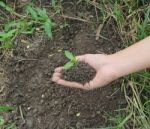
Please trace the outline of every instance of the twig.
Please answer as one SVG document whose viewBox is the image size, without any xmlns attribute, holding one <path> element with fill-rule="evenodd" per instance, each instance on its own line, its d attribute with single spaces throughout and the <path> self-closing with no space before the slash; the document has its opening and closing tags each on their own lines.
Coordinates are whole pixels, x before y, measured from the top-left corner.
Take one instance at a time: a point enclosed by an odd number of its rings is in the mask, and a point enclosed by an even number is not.
<svg viewBox="0 0 150 129">
<path fill-rule="evenodd" d="M 101 35 L 99 35 L 99 37 L 105 40 L 109 41 L 111 40 Z M 94 36 L 95 37 L 97 35 L 91 34 L 87 34 L 85 35 Z"/>
<path fill-rule="evenodd" d="M 96 40 L 98 40 L 100 36 L 100 33 L 103 27 L 103 24 L 100 24 L 98 27 L 96 34 Z"/>
<path fill-rule="evenodd" d="M 37 61 L 39 59 L 21 59 L 16 62 L 27 61 Z"/>
<path fill-rule="evenodd" d="M 0 58 L 0 60 L 4 57 L 5 53 L 5 51 L 4 51 Z"/>
<path fill-rule="evenodd" d="M 2 87 L 1 85 L 0 93 L 2 93 L 4 89 L 4 84 Z"/>
<path fill-rule="evenodd" d="M 96 17 L 96 18 L 98 22 L 98 14 L 96 6 L 94 5 Z M 93 0 L 93 2 L 96 2 L 96 0 Z"/>
<path fill-rule="evenodd" d="M 64 15 L 60 15 L 64 18 L 71 19 L 80 21 L 89 23 L 93 23 L 92 22 L 87 20 L 75 17 L 68 16 Z"/>
<path fill-rule="evenodd" d="M 9 20 L 9 18 L 0 8 L 0 12 Z"/>
<path fill-rule="evenodd" d="M 19 109 L 21 117 L 23 120 L 24 121 L 25 121 L 22 110 L 21 105 L 19 105 Z"/>
</svg>

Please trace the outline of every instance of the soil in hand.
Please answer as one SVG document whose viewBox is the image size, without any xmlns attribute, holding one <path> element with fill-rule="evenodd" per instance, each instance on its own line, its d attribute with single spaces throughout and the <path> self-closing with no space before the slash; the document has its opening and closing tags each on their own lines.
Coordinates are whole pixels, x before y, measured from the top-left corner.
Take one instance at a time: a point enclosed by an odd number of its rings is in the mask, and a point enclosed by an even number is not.
<svg viewBox="0 0 150 129">
<path fill-rule="evenodd" d="M 93 79 L 96 73 L 96 72 L 92 67 L 87 64 L 83 63 L 79 62 L 81 63 L 77 63 L 75 66 L 68 70 L 64 70 L 63 73 L 63 79 L 68 80 L 66 81 L 71 81 L 78 82 L 84 84 L 87 82 L 88 82 Z"/>
</svg>

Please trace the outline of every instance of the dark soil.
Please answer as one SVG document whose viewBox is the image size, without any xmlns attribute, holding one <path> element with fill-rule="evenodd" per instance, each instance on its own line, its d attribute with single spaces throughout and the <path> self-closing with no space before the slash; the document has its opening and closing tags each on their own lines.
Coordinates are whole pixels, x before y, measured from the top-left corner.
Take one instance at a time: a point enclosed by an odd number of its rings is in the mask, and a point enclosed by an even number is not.
<svg viewBox="0 0 150 129">
<path fill-rule="evenodd" d="M 63 77 L 65 80 L 78 82 L 84 84 L 87 82 L 88 82 L 93 79 L 96 73 L 96 71 L 91 67 L 87 64 L 83 63 L 78 63 L 70 69 L 68 70 L 64 70 L 63 73 Z"/>
<path fill-rule="evenodd" d="M 70 26 L 65 29 L 56 33 L 53 40 L 49 40 L 45 37 L 38 34 L 30 38 L 26 37 L 21 37 L 18 40 L 18 44 L 10 51 L 1 58 L 1 66 L 7 79 L 5 79 L 5 84 L 6 86 L 3 93 L 3 101 L 1 100 L 2 104 L 14 105 L 18 108 L 5 116 L 7 120 L 15 121 L 18 128 L 19 129 L 70 129 L 71 127 L 80 129 L 87 128 L 95 128 L 108 126 L 108 119 L 105 115 L 111 113 L 111 114 L 115 113 L 114 111 L 125 104 L 124 95 L 120 91 L 121 80 L 118 80 L 108 85 L 108 86 L 91 91 L 85 91 L 77 89 L 72 89 L 67 87 L 63 87 L 52 82 L 51 79 L 54 69 L 59 66 L 63 65 L 65 60 L 63 52 L 65 50 L 69 50 L 78 55 L 89 53 L 107 53 L 105 54 L 113 53 L 121 49 L 122 44 L 113 21 L 109 21 L 104 27 L 102 31 L 102 35 L 108 39 L 100 38 L 97 42 L 95 39 L 95 30 L 93 27 L 93 25 L 82 22 L 71 20 L 66 20 Z M 84 81 L 79 74 L 70 71 L 69 76 L 69 80 L 74 80 Z M 75 8 L 77 12 L 81 12 L 82 9 L 87 15 L 92 15 L 84 6 L 77 6 L 81 9 Z M 81 71 L 83 76 L 87 75 L 88 71 Z M 26 43 L 21 43 L 21 39 L 29 41 Z M 64 6 L 64 10 L 69 8 Z M 72 14 L 73 17 L 76 14 Z"/>
</svg>

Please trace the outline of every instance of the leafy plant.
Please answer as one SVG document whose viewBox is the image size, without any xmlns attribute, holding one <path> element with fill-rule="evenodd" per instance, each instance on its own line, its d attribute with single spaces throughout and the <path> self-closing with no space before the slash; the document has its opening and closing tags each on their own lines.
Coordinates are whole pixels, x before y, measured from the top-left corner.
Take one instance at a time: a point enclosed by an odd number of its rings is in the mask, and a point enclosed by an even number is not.
<svg viewBox="0 0 150 129">
<path fill-rule="evenodd" d="M 15 124 L 15 123 L 5 121 L 5 120 L 1 115 L 0 118 L 0 129 L 17 129 L 16 125 Z M 0 112 L 4 112 L 12 110 L 16 109 L 14 108 L 16 107 L 8 106 L 0 106 Z"/>
<path fill-rule="evenodd" d="M 0 7 L 1 7 L 10 13 L 15 15 L 19 17 L 21 17 L 23 16 L 15 12 L 13 8 L 5 4 L 4 2 L 0 1 Z"/>
<path fill-rule="evenodd" d="M 3 117 L 1 115 L 0 117 L 0 127 L 4 125 L 5 121 Z"/>
<path fill-rule="evenodd" d="M 3 117 L 1 115 L 0 118 L 0 129 L 17 129 L 16 125 L 14 124 L 16 123 L 7 123 Z"/>
<path fill-rule="evenodd" d="M 77 62 L 77 60 L 76 56 L 72 55 L 74 54 L 68 51 L 66 51 L 64 52 L 65 56 L 71 61 L 68 62 L 63 66 L 65 70 L 67 70 L 74 66 Z"/>
<path fill-rule="evenodd" d="M 4 2 L 0 1 L 0 6 L 2 7 L 9 12 L 14 12 L 14 11 L 11 7 L 7 6 Z"/>
<path fill-rule="evenodd" d="M 27 8 L 27 13 L 30 15 L 33 22 L 39 24 L 41 29 L 42 28 L 43 28 L 45 32 L 48 36 L 48 37 L 52 39 L 52 29 L 55 25 L 54 21 L 53 23 L 52 21 L 47 14 L 46 10 L 44 7 L 43 9 L 36 7 L 36 8 L 31 5 L 28 5 Z"/>
<path fill-rule="evenodd" d="M 1 44 L 0 48 L 6 48 L 4 49 L 11 48 L 13 44 L 12 41 L 13 36 L 14 37 L 16 30 L 17 29 L 12 29 L 14 30 L 10 30 L 6 32 L 0 32 L 0 41 L 2 42 L 2 46 Z"/>
<path fill-rule="evenodd" d="M 53 23 L 52 21 L 47 14 L 46 10 L 47 9 L 43 8 L 34 7 L 33 4 L 28 5 L 26 8 L 27 15 L 25 16 L 23 16 L 15 12 L 15 10 L 6 4 L 4 2 L 0 1 L 0 7 L 10 13 L 19 17 L 18 19 L 13 19 L 13 21 L 8 21 L 7 23 L 3 24 L 0 27 L 1 27 L 0 29 L 4 31 L 0 32 L 0 49 L 8 49 L 12 47 L 16 38 L 20 35 L 22 34 L 26 34 L 30 35 L 34 33 L 32 32 L 35 32 L 36 28 L 40 28 L 40 30 L 44 30 L 48 37 L 52 39 L 52 29 L 55 25 L 54 21 Z"/>
</svg>

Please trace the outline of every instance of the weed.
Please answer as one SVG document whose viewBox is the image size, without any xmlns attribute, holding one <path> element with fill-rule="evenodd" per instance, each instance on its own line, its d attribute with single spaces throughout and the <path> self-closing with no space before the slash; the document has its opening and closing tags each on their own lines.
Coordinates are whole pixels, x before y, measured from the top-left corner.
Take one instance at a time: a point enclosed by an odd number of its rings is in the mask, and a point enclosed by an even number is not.
<svg viewBox="0 0 150 129">
<path fill-rule="evenodd" d="M 71 61 L 68 62 L 63 66 L 65 70 L 67 70 L 74 66 L 77 62 L 77 60 L 76 56 L 74 56 L 71 52 L 67 51 L 65 51 L 64 55 L 65 53 L 65 56 Z"/>
<path fill-rule="evenodd" d="M 90 4 L 98 9 L 102 15 L 100 20 L 103 24 L 109 22 L 107 21 L 111 21 L 107 19 L 114 19 L 116 23 L 118 28 L 118 32 L 125 46 L 126 47 L 150 35 L 150 3 L 146 0 L 120 0 L 112 1 L 114 0 L 107 1 L 103 0 L 101 1 L 93 2 L 89 0 L 84 0 L 89 4 Z M 125 116 L 120 115 L 120 117 L 116 116 L 111 122 L 119 128 L 116 129 L 125 129 L 124 125 L 128 125 L 130 129 L 131 128 L 145 129 L 149 129 L 150 125 L 150 83 L 149 85 L 150 79 L 150 72 L 148 71 L 141 71 L 143 72 L 133 74 L 124 79 L 129 83 L 123 83 L 123 90 L 124 88 L 125 97 L 128 103 L 127 107 L 124 113 Z M 132 95 L 128 96 L 127 94 L 128 90 L 128 84 L 130 86 L 131 92 L 132 90 Z M 131 123 L 131 127 L 130 125 L 129 123 Z"/>
<path fill-rule="evenodd" d="M 15 15 L 19 17 L 21 17 L 23 16 L 19 14 L 14 11 L 14 9 L 4 3 L 5 2 L 0 1 L 0 7 L 1 7 L 10 13 Z"/>
<path fill-rule="evenodd" d="M 44 7 L 43 9 L 36 7 L 33 6 L 33 4 L 31 4 L 26 7 L 26 11 L 27 15 L 23 17 L 21 16 L 23 15 L 18 14 L 10 7 L 4 3 L 5 2 L 0 1 L 0 6 L 10 13 L 11 13 L 18 16 L 19 18 L 16 20 L 10 21 L 2 26 L 3 31 L 1 32 L 0 33 L 0 40 L 1 44 L 0 48 L 7 49 L 12 47 L 16 38 L 17 37 L 22 34 L 30 35 L 34 33 L 32 32 L 35 32 L 36 28 L 41 28 L 39 29 L 44 30 L 48 37 L 52 39 L 52 29 L 56 24 L 53 22 L 52 21 L 47 14 L 46 10 Z"/>
<path fill-rule="evenodd" d="M 14 124 L 16 123 L 7 123 L 5 120 L 1 115 L 0 117 L 0 128 L 3 129 L 17 129 L 16 125 Z"/>
<path fill-rule="evenodd" d="M 34 23 L 36 23 L 40 25 L 40 28 L 42 28 L 46 31 L 45 32 L 48 36 L 48 37 L 52 39 L 52 29 L 55 25 L 54 21 L 53 23 L 52 21 L 47 14 L 46 10 L 45 8 L 41 9 L 37 7 L 35 7 L 37 8 L 33 7 L 33 5 L 28 5 L 27 8 L 27 12 L 31 17 L 31 21 Z"/>
<path fill-rule="evenodd" d="M 0 117 L 0 129 L 2 128 L 3 129 L 17 129 L 16 125 L 14 124 L 16 123 L 9 122 L 11 123 L 6 122 L 4 118 L 1 116 Z M 0 106 L 0 112 L 4 112 L 12 110 L 16 109 L 14 108 L 16 107 L 8 106 Z"/>
<path fill-rule="evenodd" d="M 4 32 L 0 32 L 0 41 L 3 42 L 2 46 L 0 48 L 6 48 L 4 49 L 8 48 L 11 48 L 12 46 L 12 41 L 16 31 L 18 30 L 14 29 L 9 31 Z"/>
</svg>

